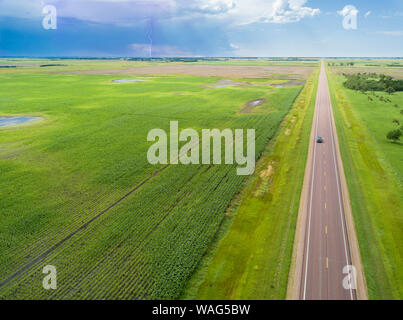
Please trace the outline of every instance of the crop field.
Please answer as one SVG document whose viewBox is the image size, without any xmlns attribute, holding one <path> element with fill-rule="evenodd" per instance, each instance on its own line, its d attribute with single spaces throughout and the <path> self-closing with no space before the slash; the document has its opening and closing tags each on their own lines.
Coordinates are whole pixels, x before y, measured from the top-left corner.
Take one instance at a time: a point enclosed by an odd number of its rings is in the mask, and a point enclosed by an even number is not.
<svg viewBox="0 0 403 320">
<path fill-rule="evenodd" d="M 293 243 L 301 191 L 309 142 L 309 134 L 313 117 L 318 75 L 318 68 L 309 78 L 303 90 L 296 100 L 291 111 L 283 121 L 275 140 L 267 146 L 258 164 L 255 172 L 233 206 L 228 209 L 224 224 L 226 225 L 217 237 L 219 241 L 208 252 L 188 285 L 184 295 L 186 299 L 226 299 L 276 300 L 285 299 L 290 268 Z M 294 154 L 298 154 L 297 160 Z"/>
<path fill-rule="evenodd" d="M 304 84 L 286 81 L 307 79 L 314 68 L 302 65 L 298 67 L 276 64 L 262 73 L 247 71 L 227 73 L 216 66 L 189 66 L 181 63 L 117 61 L 36 60 L 0 59 L 0 65 L 19 65 L 15 68 L 0 68 L 0 116 L 33 116 L 41 119 L 26 124 L 0 128 L 0 299 L 169 299 L 178 297 L 209 247 L 223 222 L 226 211 L 248 178 L 236 175 L 236 165 L 150 165 L 147 160 L 147 150 L 153 144 L 146 140 L 150 129 L 159 128 L 169 131 L 169 121 L 178 120 L 180 129 L 256 129 L 256 159 L 260 156 L 278 131 L 280 124 L 303 88 Z M 58 290 L 42 290 L 43 268 L 46 264 L 57 267 Z M 245 109 L 247 102 L 263 98 L 263 105 Z M 140 78 L 145 82 L 116 83 L 112 80 Z M 208 72 L 196 74 L 186 68 L 210 68 Z M 222 86 L 217 83 L 230 80 L 234 82 Z M 161 64 L 169 71 L 162 73 Z M 176 67 L 186 71 L 176 73 Z"/>
<path fill-rule="evenodd" d="M 403 123 L 403 92 L 395 92 L 391 94 L 384 92 L 363 92 L 351 90 L 344 87 L 343 83 L 346 79 L 342 74 L 347 68 L 349 73 L 363 72 L 358 68 L 334 66 L 329 69 L 329 81 L 342 154 L 361 254 L 370 298 L 375 299 L 403 299 L 403 261 L 402 257 L 403 249 L 403 219 L 402 215 L 403 199 L 403 146 L 401 141 L 393 142 L 387 139 L 387 132 L 396 129 Z M 386 67 L 376 71 L 367 70 L 366 72 L 379 72 L 385 74 L 398 74 L 395 79 L 403 79 L 403 65 L 399 67 Z M 382 65 L 393 63 L 380 60 L 371 60 L 371 64 Z"/>
</svg>

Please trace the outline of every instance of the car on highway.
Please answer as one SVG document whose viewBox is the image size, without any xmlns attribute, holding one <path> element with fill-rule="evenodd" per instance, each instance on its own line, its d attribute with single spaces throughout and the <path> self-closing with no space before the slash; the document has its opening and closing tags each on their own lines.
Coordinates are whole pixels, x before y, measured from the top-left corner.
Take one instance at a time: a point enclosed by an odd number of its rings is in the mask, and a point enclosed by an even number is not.
<svg viewBox="0 0 403 320">
<path fill-rule="evenodd" d="M 320 136 L 318 136 L 316 142 L 319 143 L 323 143 L 323 138 Z"/>
</svg>

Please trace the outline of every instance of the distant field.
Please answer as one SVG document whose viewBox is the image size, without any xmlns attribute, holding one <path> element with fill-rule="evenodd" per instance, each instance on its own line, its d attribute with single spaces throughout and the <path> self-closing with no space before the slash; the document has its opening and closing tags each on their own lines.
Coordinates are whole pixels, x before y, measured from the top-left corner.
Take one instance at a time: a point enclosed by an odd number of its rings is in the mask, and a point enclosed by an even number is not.
<svg viewBox="0 0 403 320">
<path fill-rule="evenodd" d="M 146 139 L 149 130 L 155 128 L 168 129 L 170 120 L 178 120 L 181 129 L 188 128 L 256 128 L 256 157 L 258 158 L 277 131 L 281 122 L 302 88 L 302 84 L 280 87 L 267 86 L 273 83 L 272 79 L 258 81 L 237 77 L 234 81 L 253 82 L 245 86 L 213 87 L 222 77 L 207 77 L 187 75 L 140 75 L 149 81 L 134 83 L 112 83 L 115 79 L 135 78 L 136 74 L 125 75 L 85 74 L 63 74 L 59 73 L 81 70 L 123 69 L 134 62 L 116 61 L 61 61 L 68 66 L 38 67 L 53 62 L 38 60 L 17 60 L 6 63 L 36 64 L 19 68 L 0 70 L 0 116 L 22 115 L 39 116 L 42 120 L 34 123 L 0 129 L 0 262 L 0 298 L 37 299 L 120 299 L 177 298 L 222 224 L 226 209 L 241 188 L 246 178 L 236 175 L 235 165 L 150 166 L 145 155 L 150 145 Z M 42 267 L 49 264 L 56 266 L 58 271 L 58 291 L 45 291 L 42 287 Z M 255 99 L 265 99 L 266 103 L 246 113 L 240 113 L 247 102 Z M 278 82 L 287 77 L 290 67 L 279 67 Z M 296 69 L 295 78 L 306 77 L 308 71 Z M 147 62 L 135 62 L 139 67 L 160 68 Z"/>
<path fill-rule="evenodd" d="M 234 66 L 238 65 L 259 66 L 293 66 L 297 67 L 304 66 L 309 66 L 314 67 L 319 65 L 319 59 L 294 60 L 288 60 L 284 59 L 282 60 L 278 60 L 266 59 L 263 58 L 259 59 L 230 59 L 222 61 L 200 61 L 193 64 L 219 65 L 234 65 Z"/>
<path fill-rule="evenodd" d="M 211 65 L 204 65 L 168 64 L 162 65 L 161 64 L 154 66 L 137 66 L 126 69 L 114 69 L 79 71 L 75 71 L 70 73 L 83 74 L 89 74 L 128 75 L 190 75 L 208 77 L 227 77 L 232 78 L 236 77 L 253 78 L 272 78 L 276 79 L 281 78 L 295 78 L 302 79 L 307 78 L 312 71 L 312 67 L 301 66 L 297 67 L 293 66 L 249 66 Z"/>
<path fill-rule="evenodd" d="M 191 75 L 207 77 L 222 77 L 237 78 L 241 77 L 250 78 L 270 78 L 274 79 L 283 78 L 291 79 L 298 78 L 306 79 L 310 74 L 318 62 L 297 62 L 248 60 L 242 61 L 236 60 L 208 62 L 210 61 L 204 61 L 187 63 L 181 62 L 167 62 L 159 61 L 155 62 L 145 61 L 105 60 L 70 60 L 66 59 L 60 60 L 31 60 L 0 59 L 0 66 L 16 66 L 13 69 L 15 73 L 39 72 L 50 73 L 75 73 L 79 74 L 128 75 Z"/>
<path fill-rule="evenodd" d="M 342 156 L 347 179 L 361 254 L 370 298 L 375 299 L 402 299 L 403 295 L 403 218 L 402 214 L 403 202 L 403 142 L 393 143 L 386 139 L 387 132 L 398 127 L 392 120 L 398 120 L 403 125 L 403 93 L 399 92 L 391 95 L 384 92 L 364 93 L 347 89 L 342 84 L 345 78 L 340 75 L 344 71 L 343 67 L 331 67 L 329 74 L 329 79 Z M 369 71 L 389 74 L 390 70 L 386 68 Z M 396 68 L 394 72 L 399 73 L 398 78 L 403 78 L 403 69 Z M 349 72 L 363 72 L 358 68 L 349 68 Z M 385 61 L 371 61 L 375 64 L 385 64 Z M 384 101 L 390 98 L 390 102 L 381 101 L 381 96 Z"/>
<path fill-rule="evenodd" d="M 341 74 L 345 73 L 350 74 L 361 72 L 360 73 L 368 72 L 366 73 L 380 73 L 391 76 L 396 79 L 403 80 L 403 59 L 390 59 L 378 60 L 372 59 L 368 60 L 358 59 L 336 59 L 334 60 L 326 60 L 332 68 L 334 64 L 334 70 L 337 74 Z M 346 64 L 353 63 L 353 66 Z"/>
</svg>

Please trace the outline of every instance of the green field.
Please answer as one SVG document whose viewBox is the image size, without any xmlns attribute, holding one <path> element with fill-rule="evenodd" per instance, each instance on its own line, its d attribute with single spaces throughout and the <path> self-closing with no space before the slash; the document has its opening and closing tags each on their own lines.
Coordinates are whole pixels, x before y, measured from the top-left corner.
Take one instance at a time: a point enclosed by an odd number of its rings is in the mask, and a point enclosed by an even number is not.
<svg viewBox="0 0 403 320">
<path fill-rule="evenodd" d="M 254 86 L 237 86 L 222 88 L 210 88 L 221 78 L 190 76 L 139 76 L 150 81 L 135 83 L 112 83 L 114 79 L 136 78 L 135 76 L 62 74 L 58 71 L 117 68 L 125 68 L 129 62 L 99 61 L 74 61 L 73 65 L 44 68 L 33 66 L 0 70 L 0 116 L 28 115 L 41 117 L 40 121 L 18 126 L 0 128 L 0 299 L 144 299 L 155 298 L 168 299 L 178 297 L 217 233 L 224 219 L 226 210 L 245 182 L 246 177 L 236 175 L 236 165 L 188 165 L 152 166 L 147 162 L 146 153 L 152 143 L 147 142 L 147 133 L 153 128 L 161 128 L 169 132 L 169 120 L 178 120 L 180 128 L 256 129 L 256 159 L 260 156 L 277 131 L 281 122 L 289 111 L 302 86 L 287 86 L 283 88 L 264 86 L 264 81 L 249 80 Z M 51 264 L 58 270 L 58 290 L 47 291 L 42 288 L 43 266 Z M 262 97 L 268 102 L 247 113 L 240 113 L 246 102 Z M 281 286 L 286 281 L 282 273 Z M 22 59 L 21 63 L 33 63 Z"/>
<path fill-rule="evenodd" d="M 318 73 L 316 70 L 310 77 L 304 89 L 295 102 L 291 111 L 283 122 L 279 133 L 274 143 L 269 144 L 258 164 L 256 172 L 249 180 L 233 207 L 228 210 L 224 228 L 217 238 L 215 244 L 209 251 L 198 270 L 188 285 L 184 298 L 189 299 L 218 299 L 227 300 L 231 299 L 274 300 L 285 299 L 291 260 L 296 222 L 309 142 L 309 138 L 314 110 Z"/>
<path fill-rule="evenodd" d="M 403 124 L 403 92 L 398 92 L 391 95 L 384 92 L 364 93 L 347 89 L 342 85 L 345 80 L 339 67 L 332 67 L 328 72 L 332 99 L 342 155 L 351 201 L 361 255 L 370 298 L 375 299 L 402 299 L 403 295 L 403 218 L 402 214 L 403 202 L 403 142 L 392 143 L 386 139 L 386 134 L 391 130 L 399 127 L 391 121 L 396 120 Z M 373 64 L 385 65 L 385 61 L 371 60 Z M 396 72 L 403 76 L 403 69 L 395 68 Z M 355 68 L 350 68 L 349 72 L 359 72 Z M 381 72 L 387 74 L 389 70 L 385 67 Z"/>
</svg>

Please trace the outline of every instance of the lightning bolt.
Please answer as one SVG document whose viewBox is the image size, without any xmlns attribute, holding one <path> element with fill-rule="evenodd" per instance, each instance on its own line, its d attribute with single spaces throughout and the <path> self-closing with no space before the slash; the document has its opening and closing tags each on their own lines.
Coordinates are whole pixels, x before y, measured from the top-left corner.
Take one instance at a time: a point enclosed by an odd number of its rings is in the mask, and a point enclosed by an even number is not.
<svg viewBox="0 0 403 320">
<path fill-rule="evenodd" d="M 152 55 L 153 40 L 152 37 L 153 26 L 153 22 L 152 18 L 149 18 L 148 31 L 149 47 L 149 56 L 151 59 Z"/>
</svg>

